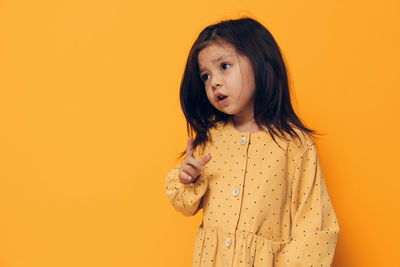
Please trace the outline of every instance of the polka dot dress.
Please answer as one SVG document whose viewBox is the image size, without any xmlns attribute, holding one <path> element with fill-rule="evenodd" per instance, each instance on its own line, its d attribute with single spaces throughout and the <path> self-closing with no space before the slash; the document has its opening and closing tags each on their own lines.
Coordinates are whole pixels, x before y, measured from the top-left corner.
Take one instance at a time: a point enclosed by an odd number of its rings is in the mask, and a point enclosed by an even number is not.
<svg viewBox="0 0 400 267">
<path fill-rule="evenodd" d="M 295 129 L 302 139 L 302 143 L 294 139 L 289 142 L 276 136 L 279 147 L 266 130 L 253 133 L 237 131 L 231 119 L 226 123 L 220 122 L 210 130 L 212 141 L 208 143 L 203 152 L 198 145 L 194 153 L 196 160 L 210 153 L 212 157 L 196 181 L 185 185 L 180 182 L 178 176 L 180 164 L 176 165 L 166 176 L 165 185 L 166 194 L 174 208 L 185 216 L 192 216 L 203 208 L 203 220 L 196 233 L 192 267 L 224 266 L 229 267 L 243 266 L 270 267 L 326 267 L 332 265 L 339 229 L 339 224 L 328 193 L 321 169 L 315 145 L 308 135 Z"/>
</svg>

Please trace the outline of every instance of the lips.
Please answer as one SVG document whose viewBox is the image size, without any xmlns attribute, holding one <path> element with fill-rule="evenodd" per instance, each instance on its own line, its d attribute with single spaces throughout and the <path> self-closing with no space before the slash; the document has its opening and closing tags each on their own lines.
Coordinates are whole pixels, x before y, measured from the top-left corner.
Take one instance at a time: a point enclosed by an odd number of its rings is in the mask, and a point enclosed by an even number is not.
<svg viewBox="0 0 400 267">
<path fill-rule="evenodd" d="M 221 101 L 227 97 L 228 96 L 220 96 L 219 98 L 218 96 L 218 101 Z"/>
<path fill-rule="evenodd" d="M 228 96 L 221 94 L 223 93 L 217 93 L 215 96 L 215 101 L 218 102 L 226 98 Z"/>
</svg>

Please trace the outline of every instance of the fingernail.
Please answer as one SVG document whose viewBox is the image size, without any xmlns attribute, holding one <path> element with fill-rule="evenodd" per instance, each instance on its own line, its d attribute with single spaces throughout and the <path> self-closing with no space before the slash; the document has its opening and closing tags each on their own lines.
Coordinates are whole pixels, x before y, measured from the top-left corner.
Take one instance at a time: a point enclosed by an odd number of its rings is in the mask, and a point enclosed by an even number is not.
<svg viewBox="0 0 400 267">
<path fill-rule="evenodd" d="M 200 169 L 203 170 L 204 168 L 205 167 L 201 166 Z"/>
</svg>

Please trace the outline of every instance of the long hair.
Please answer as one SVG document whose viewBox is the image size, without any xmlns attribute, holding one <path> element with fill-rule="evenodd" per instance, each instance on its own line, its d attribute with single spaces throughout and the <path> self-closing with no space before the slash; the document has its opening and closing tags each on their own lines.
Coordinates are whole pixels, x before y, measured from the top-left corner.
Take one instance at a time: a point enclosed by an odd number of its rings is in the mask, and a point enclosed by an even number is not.
<svg viewBox="0 0 400 267">
<path fill-rule="evenodd" d="M 319 134 L 314 130 L 305 127 L 293 110 L 291 103 L 288 77 L 286 67 L 278 45 L 270 32 L 260 23 L 250 17 L 244 17 L 236 20 L 224 20 L 209 26 L 202 30 L 190 50 L 180 87 L 180 104 L 186 119 L 188 136 L 192 136 L 194 149 L 199 145 L 204 146 L 211 138 L 209 130 L 217 123 L 222 121 L 226 124 L 228 120 L 232 115 L 221 112 L 210 103 L 207 97 L 204 84 L 199 74 L 198 57 L 199 52 L 208 45 L 229 43 L 236 48 L 237 53 L 248 57 L 253 67 L 255 78 L 255 87 L 254 119 L 258 126 L 262 128 L 266 127 L 272 138 L 276 142 L 274 134 L 288 140 L 283 136 L 285 132 L 292 137 L 299 137 L 292 127 L 297 128 L 311 134 Z M 186 154 L 186 150 L 180 154 L 179 159 Z M 193 137 L 193 132 L 197 135 Z"/>
</svg>

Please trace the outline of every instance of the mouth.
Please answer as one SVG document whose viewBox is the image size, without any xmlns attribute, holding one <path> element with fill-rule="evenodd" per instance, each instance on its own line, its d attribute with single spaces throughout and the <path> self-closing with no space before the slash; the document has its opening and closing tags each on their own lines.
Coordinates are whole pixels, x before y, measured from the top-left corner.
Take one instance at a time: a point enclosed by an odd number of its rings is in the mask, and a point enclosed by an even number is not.
<svg viewBox="0 0 400 267">
<path fill-rule="evenodd" d="M 223 101 L 223 100 L 227 98 L 227 96 L 223 95 L 218 95 L 216 98 L 217 102 Z"/>
<path fill-rule="evenodd" d="M 222 105 L 224 106 L 228 104 L 228 96 L 221 95 L 217 97 L 217 103 L 222 106 Z"/>
<path fill-rule="evenodd" d="M 217 101 L 219 102 L 225 99 L 226 98 L 228 97 L 225 95 L 220 95 L 219 97 L 218 95 Z"/>
</svg>

